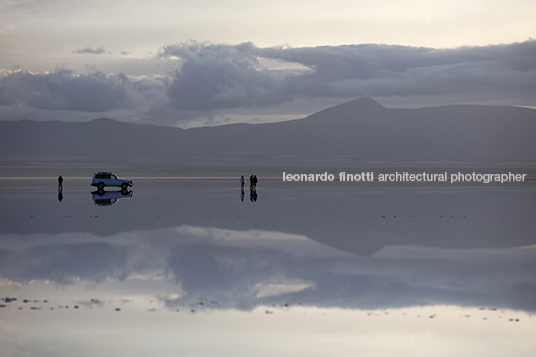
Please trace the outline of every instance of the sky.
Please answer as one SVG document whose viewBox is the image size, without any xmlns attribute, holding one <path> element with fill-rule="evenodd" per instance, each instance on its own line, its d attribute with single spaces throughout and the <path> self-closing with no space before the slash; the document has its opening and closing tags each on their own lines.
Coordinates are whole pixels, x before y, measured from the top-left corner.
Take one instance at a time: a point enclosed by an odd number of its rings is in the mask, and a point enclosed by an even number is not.
<svg viewBox="0 0 536 357">
<path fill-rule="evenodd" d="M 327 107 L 362 97 L 371 97 L 386 107 L 418 107 L 453 104 L 510 105 L 536 107 L 536 3 L 532 0 L 413 0 L 335 0 L 331 1 L 185 0 L 180 1 L 108 0 L 0 0 L 0 121 L 20 119 L 82 121 L 105 117 L 127 122 L 188 127 L 240 122 L 257 123 L 300 118 Z"/>
</svg>

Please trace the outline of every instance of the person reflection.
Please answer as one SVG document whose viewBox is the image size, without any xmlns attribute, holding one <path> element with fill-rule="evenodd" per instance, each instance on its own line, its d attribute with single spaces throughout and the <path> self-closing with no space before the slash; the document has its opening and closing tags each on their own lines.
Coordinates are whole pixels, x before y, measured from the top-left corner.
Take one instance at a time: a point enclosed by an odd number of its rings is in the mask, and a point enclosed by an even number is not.
<svg viewBox="0 0 536 357">
<path fill-rule="evenodd" d="M 63 177 L 60 175 L 58 178 L 58 200 L 61 202 L 63 198 Z"/>
<path fill-rule="evenodd" d="M 245 183 L 245 179 L 243 175 L 242 174 L 240 179 L 241 189 L 241 201 L 244 201 L 245 196 L 244 187 Z"/>
<path fill-rule="evenodd" d="M 257 194 L 255 186 L 252 186 L 250 189 L 250 199 L 252 202 L 256 202 L 257 200 Z"/>
</svg>

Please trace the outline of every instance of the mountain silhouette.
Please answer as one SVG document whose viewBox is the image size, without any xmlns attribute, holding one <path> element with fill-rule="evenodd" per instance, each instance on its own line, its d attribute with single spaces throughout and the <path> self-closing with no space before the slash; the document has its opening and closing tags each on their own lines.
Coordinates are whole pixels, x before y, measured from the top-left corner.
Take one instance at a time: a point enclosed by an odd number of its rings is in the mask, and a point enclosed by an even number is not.
<svg viewBox="0 0 536 357">
<path fill-rule="evenodd" d="M 440 164 L 444 162 L 494 164 L 514 163 L 531 164 L 536 161 L 536 110 L 526 108 L 498 106 L 457 105 L 412 109 L 385 108 L 370 98 L 362 98 L 322 110 L 305 118 L 282 122 L 262 124 L 235 124 L 212 127 L 184 129 L 143 124 L 133 124 L 102 118 L 82 123 L 52 121 L 44 122 L 25 120 L 13 122 L 0 122 L 0 158 L 5 160 L 16 157 L 57 158 L 67 157 L 118 162 L 186 163 L 191 162 L 245 163 L 249 162 L 281 164 L 305 164 L 313 162 L 392 163 L 431 163 Z"/>
</svg>

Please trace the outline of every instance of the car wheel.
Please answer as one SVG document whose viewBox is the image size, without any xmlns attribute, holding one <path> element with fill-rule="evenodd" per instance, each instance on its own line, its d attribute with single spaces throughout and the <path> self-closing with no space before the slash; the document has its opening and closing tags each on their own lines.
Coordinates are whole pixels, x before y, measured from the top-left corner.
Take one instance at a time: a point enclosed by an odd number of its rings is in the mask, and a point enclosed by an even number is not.
<svg viewBox="0 0 536 357">
<path fill-rule="evenodd" d="M 126 183 L 122 183 L 121 186 L 123 190 L 126 190 L 128 186 L 128 184 Z"/>
<path fill-rule="evenodd" d="M 97 187 L 99 187 L 97 188 L 101 190 L 105 187 L 104 183 L 100 182 L 101 183 L 98 183 Z"/>
</svg>

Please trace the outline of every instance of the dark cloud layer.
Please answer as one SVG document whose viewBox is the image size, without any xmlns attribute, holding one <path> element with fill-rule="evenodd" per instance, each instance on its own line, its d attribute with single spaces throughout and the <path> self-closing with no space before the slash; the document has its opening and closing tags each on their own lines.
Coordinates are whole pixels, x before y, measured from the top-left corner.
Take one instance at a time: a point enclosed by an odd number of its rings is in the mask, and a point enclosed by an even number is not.
<svg viewBox="0 0 536 357">
<path fill-rule="evenodd" d="M 53 72 L 44 74 L 35 74 L 28 72 L 16 72 L 1 79 L 0 84 L 0 104 L 6 105 L 11 104 L 22 104 L 36 109 L 59 110 L 72 110 L 90 112 L 101 112 L 125 105 L 127 100 L 126 89 L 130 84 L 125 75 L 110 76 L 100 72 L 82 76 L 76 75 L 73 71 L 62 69 L 57 69 Z"/>
<path fill-rule="evenodd" d="M 211 110 L 215 109 L 274 104 L 285 101 L 284 95 L 287 90 L 284 80 L 279 79 L 269 70 L 260 64 L 254 50 L 255 48 L 248 44 L 235 46 L 219 45 L 206 45 L 194 43 L 183 44 L 165 47 L 161 56 L 172 56 L 180 58 L 182 62 L 181 70 L 175 72 L 172 76 L 172 81 L 168 89 L 168 93 L 174 104 L 179 109 L 194 110 Z"/>
<path fill-rule="evenodd" d="M 120 108 L 133 107 L 140 104 L 141 101 L 154 99 L 154 81 L 141 79 L 132 82 L 125 74 L 114 75 L 97 72 L 81 75 L 66 69 L 57 69 L 53 72 L 39 74 L 23 71 L 14 72 L 0 79 L 0 105 L 20 105 L 36 109 L 42 109 L 54 111 L 65 110 L 85 112 L 104 112 Z"/>
<path fill-rule="evenodd" d="M 426 97 L 463 98 L 466 103 L 497 102 L 515 105 L 536 105 L 534 95 L 536 91 L 536 40 L 513 44 L 445 49 L 372 44 L 294 48 L 288 47 L 260 48 L 249 42 L 236 45 L 191 42 L 169 45 L 162 48 L 158 57 L 169 61 L 177 68 L 165 78 L 149 77 L 133 77 L 122 74 L 108 74 L 100 72 L 85 74 L 78 74 L 66 69 L 57 69 L 51 73 L 7 72 L 0 79 L 0 109 L 7 113 L 6 106 L 54 111 L 63 110 L 82 112 L 108 112 L 114 110 L 128 111 L 130 118 L 160 121 L 165 117 L 174 119 L 209 116 L 215 111 L 229 111 L 247 108 L 270 108 L 297 100 L 308 100 L 332 98 L 349 99 L 367 96 L 378 98 L 400 97 L 409 98 L 421 98 L 422 106 L 427 106 Z M 89 47 L 77 53 L 107 53 L 103 48 L 93 49 Z"/>
<path fill-rule="evenodd" d="M 378 97 L 465 93 L 470 94 L 488 93 L 489 99 L 522 97 L 531 98 L 536 89 L 536 40 L 517 44 L 480 47 L 465 47 L 453 49 L 437 49 L 371 44 L 340 46 L 325 46 L 306 48 L 287 48 L 283 47 L 259 48 L 250 43 L 235 45 L 217 45 L 194 42 L 168 46 L 163 49 L 161 56 L 181 58 L 182 70 L 175 75 L 169 90 L 169 97 L 183 101 L 188 97 L 196 102 L 202 97 L 206 108 L 224 106 L 270 105 L 299 97 L 339 97 L 343 98 L 369 96 Z M 301 65 L 309 70 L 285 76 L 280 70 L 264 67 L 258 62 L 261 58 L 281 61 L 281 64 Z M 193 78 L 203 79 L 195 85 L 201 89 L 189 93 L 183 89 L 190 85 Z"/>
</svg>

